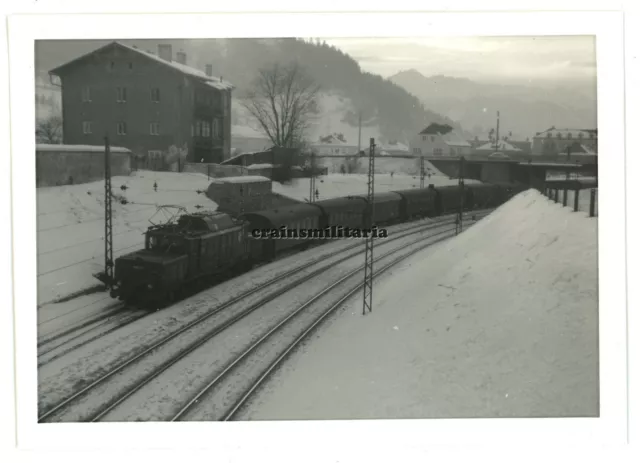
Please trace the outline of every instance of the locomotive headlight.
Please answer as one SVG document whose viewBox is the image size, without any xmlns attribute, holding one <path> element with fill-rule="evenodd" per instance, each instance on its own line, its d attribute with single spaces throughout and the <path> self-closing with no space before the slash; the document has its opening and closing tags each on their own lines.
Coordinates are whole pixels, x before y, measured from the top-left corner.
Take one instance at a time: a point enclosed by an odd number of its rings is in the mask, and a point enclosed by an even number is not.
<svg viewBox="0 0 640 463">
<path fill-rule="evenodd" d="M 152 284 L 148 284 L 147 287 L 149 290 L 153 289 L 153 285 Z"/>
</svg>

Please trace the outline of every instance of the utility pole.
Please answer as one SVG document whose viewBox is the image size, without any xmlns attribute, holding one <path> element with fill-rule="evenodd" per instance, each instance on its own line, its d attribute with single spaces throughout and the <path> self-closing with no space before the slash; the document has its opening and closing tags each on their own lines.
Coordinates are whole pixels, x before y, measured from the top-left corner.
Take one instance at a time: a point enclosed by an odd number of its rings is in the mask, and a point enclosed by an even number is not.
<svg viewBox="0 0 640 463">
<path fill-rule="evenodd" d="M 421 156 L 420 161 L 420 187 L 421 189 L 424 188 L 425 173 L 424 164 L 424 156 Z"/>
<path fill-rule="evenodd" d="M 496 151 L 499 151 L 500 135 L 499 136 L 500 122 L 500 113 L 501 112 L 497 111 L 497 121 L 496 140 Z"/>
<path fill-rule="evenodd" d="M 463 214 L 465 193 L 464 176 L 464 163 L 465 159 L 462 155 L 460 159 L 459 170 L 459 177 L 458 182 L 460 194 L 460 201 L 459 208 L 456 220 L 456 235 L 462 232 L 462 224 Z"/>
<path fill-rule="evenodd" d="M 315 202 L 314 198 L 315 198 L 316 185 L 315 180 L 315 154 L 312 150 L 310 158 L 310 183 L 309 198 L 309 202 L 311 203 Z"/>
<path fill-rule="evenodd" d="M 363 293 L 363 315 L 372 311 L 372 297 L 373 289 L 372 285 L 373 277 L 373 237 L 371 232 L 365 241 L 365 267 Z M 373 201 L 374 195 L 374 169 L 375 143 L 374 138 L 370 138 L 369 160 L 367 202 L 365 216 L 365 229 L 371 229 L 374 224 L 374 205 Z"/>
<path fill-rule="evenodd" d="M 361 133 L 362 117 L 362 113 L 360 110 L 358 113 L 358 155 L 360 155 L 361 147 Z"/>
<path fill-rule="evenodd" d="M 105 246 L 105 279 L 104 281 L 108 288 L 113 288 L 113 238 L 112 215 L 112 196 L 111 173 L 110 149 L 108 136 L 105 136 L 105 154 L 104 158 L 105 192 L 105 232 L 104 236 Z"/>
</svg>

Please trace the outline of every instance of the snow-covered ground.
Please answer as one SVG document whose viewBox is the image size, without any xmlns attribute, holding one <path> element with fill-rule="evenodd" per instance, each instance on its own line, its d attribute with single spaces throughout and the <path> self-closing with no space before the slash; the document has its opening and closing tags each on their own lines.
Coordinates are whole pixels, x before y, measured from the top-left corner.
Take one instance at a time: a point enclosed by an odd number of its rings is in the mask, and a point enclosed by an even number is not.
<svg viewBox="0 0 640 463">
<path fill-rule="evenodd" d="M 434 248 L 419 253 L 375 283 L 373 312 L 363 318 L 360 298 L 355 299 L 284 366 L 240 419 L 300 419 L 529 417 L 599 416 L 598 362 L 597 245 L 597 220 L 554 203 L 534 190 L 524 192 L 464 233 Z"/>
<path fill-rule="evenodd" d="M 104 268 L 104 181 L 90 183 L 57 187 L 39 188 L 37 192 L 38 262 L 38 304 L 41 306 L 100 283 L 92 275 Z M 172 205 L 183 206 L 190 212 L 216 209 L 218 205 L 196 190 L 206 190 L 211 181 L 203 174 L 142 171 L 138 171 L 127 177 L 113 177 L 112 184 L 115 194 L 127 200 L 128 204 L 120 204 L 117 200 L 113 201 L 113 228 L 114 258 L 143 246 L 144 241 L 143 234 L 150 224 L 149 220 L 160 221 L 167 216 L 162 213 L 156 215 L 158 205 Z M 367 193 L 366 176 L 337 174 L 319 178 L 316 183 L 320 199 Z M 419 187 L 419 178 L 406 175 L 381 175 L 376 175 L 376 192 Z M 290 185 L 273 184 L 273 191 L 301 200 L 308 197 L 309 179 L 297 179 Z M 433 175 L 428 181 L 437 185 L 453 184 L 457 181 Z M 55 312 L 68 310 L 63 304 L 48 304 L 45 311 L 50 315 Z M 103 298 L 105 295 L 96 295 L 86 301 L 97 309 L 101 307 L 93 301 Z"/>
<path fill-rule="evenodd" d="M 99 283 L 92 274 L 104 268 L 104 181 L 90 183 L 58 187 L 38 188 L 37 195 L 38 304 L 49 302 Z M 157 205 L 171 204 L 186 207 L 189 212 L 197 212 L 196 205 L 204 206 L 204 210 L 216 209 L 217 205 L 195 190 L 207 188 L 210 183 L 204 175 L 189 173 L 172 173 L 145 171 L 138 171 L 127 177 L 113 177 L 112 182 L 114 193 L 130 202 L 125 205 L 113 200 L 113 228 L 114 258 L 121 254 L 133 251 L 144 243 L 143 234 L 157 210 Z M 122 190 L 123 184 L 128 189 Z"/>
</svg>

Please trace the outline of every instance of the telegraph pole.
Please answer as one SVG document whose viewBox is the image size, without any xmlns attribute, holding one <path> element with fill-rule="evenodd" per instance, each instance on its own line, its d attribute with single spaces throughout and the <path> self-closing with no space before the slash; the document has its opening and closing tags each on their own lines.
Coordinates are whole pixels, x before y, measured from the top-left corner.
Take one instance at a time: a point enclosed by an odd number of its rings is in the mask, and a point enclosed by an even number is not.
<svg viewBox="0 0 640 463">
<path fill-rule="evenodd" d="M 310 183 L 309 202 L 311 203 L 315 202 L 314 198 L 315 198 L 316 185 L 315 178 L 315 154 L 312 150 L 310 158 Z"/>
<path fill-rule="evenodd" d="M 497 111 L 497 121 L 496 140 L 496 151 L 499 151 L 500 135 L 499 137 L 500 121 L 500 113 L 501 112 Z"/>
<path fill-rule="evenodd" d="M 424 156 L 421 156 L 420 161 L 420 187 L 421 189 L 424 188 L 425 173 L 424 162 Z"/>
<path fill-rule="evenodd" d="M 358 155 L 360 154 L 361 148 L 361 131 L 362 113 L 360 110 L 358 113 Z"/>
<path fill-rule="evenodd" d="M 109 289 L 113 287 L 113 238 L 112 215 L 112 196 L 111 173 L 110 150 L 108 135 L 105 139 L 104 176 L 105 174 L 105 232 L 104 236 L 105 246 L 105 283 Z"/>
<path fill-rule="evenodd" d="M 373 289 L 372 285 L 373 277 L 373 237 L 371 232 L 366 238 L 365 243 L 365 268 L 363 292 L 363 315 L 372 311 L 372 295 Z M 370 141 L 369 160 L 367 202 L 365 216 L 365 229 L 371 229 L 374 224 L 374 205 L 373 201 L 374 195 L 374 170 L 375 142 L 373 137 Z"/>
<path fill-rule="evenodd" d="M 459 208 L 456 220 L 456 235 L 462 232 L 462 225 L 464 202 L 465 195 L 464 186 L 464 163 L 465 159 L 462 155 L 460 159 L 459 170 L 459 177 L 458 182 L 460 193 L 460 201 Z"/>
</svg>

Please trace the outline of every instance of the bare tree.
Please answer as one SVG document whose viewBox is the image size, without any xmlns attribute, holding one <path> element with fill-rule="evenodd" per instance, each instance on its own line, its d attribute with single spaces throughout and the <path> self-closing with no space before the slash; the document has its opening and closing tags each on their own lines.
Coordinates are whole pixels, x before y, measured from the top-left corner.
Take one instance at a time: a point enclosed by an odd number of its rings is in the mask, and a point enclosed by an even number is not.
<svg viewBox="0 0 640 463">
<path fill-rule="evenodd" d="M 36 127 L 36 140 L 38 143 L 53 144 L 60 144 L 62 141 L 62 118 L 58 116 L 52 116 L 52 117 L 37 122 Z"/>
<path fill-rule="evenodd" d="M 260 70 L 254 86 L 242 104 L 257 122 L 262 130 L 276 147 L 298 147 L 304 140 L 306 131 L 311 117 L 317 110 L 317 97 L 319 89 L 295 61 L 287 66 L 276 64 L 270 68 Z"/>
</svg>

